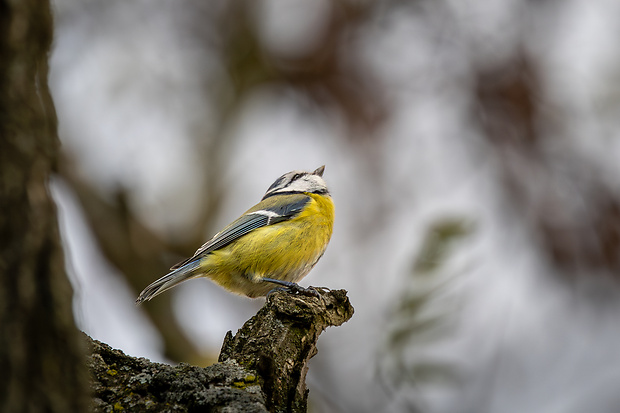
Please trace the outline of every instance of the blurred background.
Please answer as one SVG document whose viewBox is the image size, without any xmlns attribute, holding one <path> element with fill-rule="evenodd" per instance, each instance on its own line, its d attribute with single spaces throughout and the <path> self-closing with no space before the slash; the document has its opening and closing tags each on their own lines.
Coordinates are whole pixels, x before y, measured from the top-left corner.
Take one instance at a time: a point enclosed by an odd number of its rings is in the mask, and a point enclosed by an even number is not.
<svg viewBox="0 0 620 413">
<path fill-rule="evenodd" d="M 294 169 L 313 170 L 322 164 L 337 208 L 335 232 L 325 256 L 301 284 L 346 289 L 356 311 L 351 321 L 322 335 L 307 378 L 313 412 L 612 412 L 620 405 L 620 39 L 620 3 L 612 0 L 480 1 L 230 0 L 226 1 L 114 0 L 55 0 L 56 35 L 51 64 L 51 84 L 59 119 L 64 158 L 51 186 L 59 207 L 69 271 L 75 290 L 74 310 L 81 330 L 131 355 L 173 363 L 184 361 L 204 366 L 215 361 L 226 330 L 236 331 L 264 302 L 235 296 L 204 280 L 193 280 L 138 308 L 133 305 L 138 292 L 260 199 L 269 185 L 280 175 Z"/>
</svg>

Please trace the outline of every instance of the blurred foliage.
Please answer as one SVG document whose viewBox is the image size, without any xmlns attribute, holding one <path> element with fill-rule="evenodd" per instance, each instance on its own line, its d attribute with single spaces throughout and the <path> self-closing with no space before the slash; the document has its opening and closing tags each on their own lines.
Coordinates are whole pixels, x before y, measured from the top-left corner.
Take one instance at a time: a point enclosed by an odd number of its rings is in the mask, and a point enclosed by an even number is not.
<svg viewBox="0 0 620 413">
<path fill-rule="evenodd" d="M 456 242 L 460 242 L 463 238 L 471 234 L 472 230 L 471 224 L 466 223 L 462 220 L 453 220 L 447 219 L 434 224 L 427 233 L 427 236 L 422 248 L 418 255 L 413 267 L 412 276 L 415 278 L 426 274 L 432 276 L 448 258 L 450 253 Z"/>
<path fill-rule="evenodd" d="M 446 218 L 437 221 L 429 226 L 419 251 L 414 260 L 408 281 L 390 313 L 385 342 L 382 348 L 377 368 L 381 379 L 391 391 L 404 387 L 415 387 L 422 384 L 455 383 L 457 379 L 457 374 L 453 366 L 424 355 L 424 343 L 433 342 L 450 333 L 451 325 L 449 321 L 459 306 L 447 299 L 451 284 L 459 275 L 449 268 L 448 263 L 458 247 L 473 235 L 474 228 L 472 223 L 458 218 Z"/>
</svg>

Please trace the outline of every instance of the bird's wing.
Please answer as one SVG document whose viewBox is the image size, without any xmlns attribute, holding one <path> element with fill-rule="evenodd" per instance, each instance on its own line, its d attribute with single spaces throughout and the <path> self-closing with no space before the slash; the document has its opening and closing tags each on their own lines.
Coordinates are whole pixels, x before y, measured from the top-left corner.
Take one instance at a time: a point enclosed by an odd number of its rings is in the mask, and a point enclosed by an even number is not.
<svg viewBox="0 0 620 413">
<path fill-rule="evenodd" d="M 299 194 L 297 195 L 290 195 L 274 196 L 262 201 L 244 214 L 221 231 L 199 248 L 193 256 L 171 267 L 171 271 L 183 266 L 204 256 L 210 252 L 222 248 L 252 231 L 258 228 L 274 224 L 291 219 L 299 213 L 311 199 L 308 195 Z M 287 202 L 283 204 L 281 202 L 282 196 L 287 196 Z"/>
</svg>

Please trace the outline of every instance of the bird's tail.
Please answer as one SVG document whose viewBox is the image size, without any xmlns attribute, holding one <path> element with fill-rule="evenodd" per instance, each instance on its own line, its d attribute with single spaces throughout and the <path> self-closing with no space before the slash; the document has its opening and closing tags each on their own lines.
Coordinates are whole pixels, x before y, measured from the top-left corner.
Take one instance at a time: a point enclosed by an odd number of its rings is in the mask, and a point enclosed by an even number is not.
<svg viewBox="0 0 620 413">
<path fill-rule="evenodd" d="M 136 300 L 136 305 L 138 305 L 145 301 L 149 301 L 154 297 L 185 281 L 197 276 L 195 270 L 200 266 L 200 260 L 196 260 L 174 270 L 147 286 L 140 294 Z"/>
</svg>

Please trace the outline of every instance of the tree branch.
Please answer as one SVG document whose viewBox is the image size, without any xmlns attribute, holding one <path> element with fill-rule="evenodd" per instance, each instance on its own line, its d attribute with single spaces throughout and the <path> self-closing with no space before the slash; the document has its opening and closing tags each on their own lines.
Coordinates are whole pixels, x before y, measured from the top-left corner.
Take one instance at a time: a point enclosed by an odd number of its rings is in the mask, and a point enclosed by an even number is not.
<svg viewBox="0 0 620 413">
<path fill-rule="evenodd" d="M 89 367 L 92 374 L 96 410 L 100 412 L 123 409 L 134 411 L 158 411 L 164 408 L 169 412 L 212 411 L 276 412 L 306 412 L 308 391 L 305 382 L 308 361 L 317 353 L 316 346 L 319 336 L 328 326 L 339 326 L 352 317 L 353 309 L 344 290 L 320 291 L 320 298 L 280 292 L 273 293 L 258 313 L 244 324 L 234 337 L 230 331 L 225 337 L 218 363 L 204 368 L 182 364 L 175 367 L 125 355 L 120 351 L 92 339 L 92 354 L 89 360 Z"/>
</svg>

